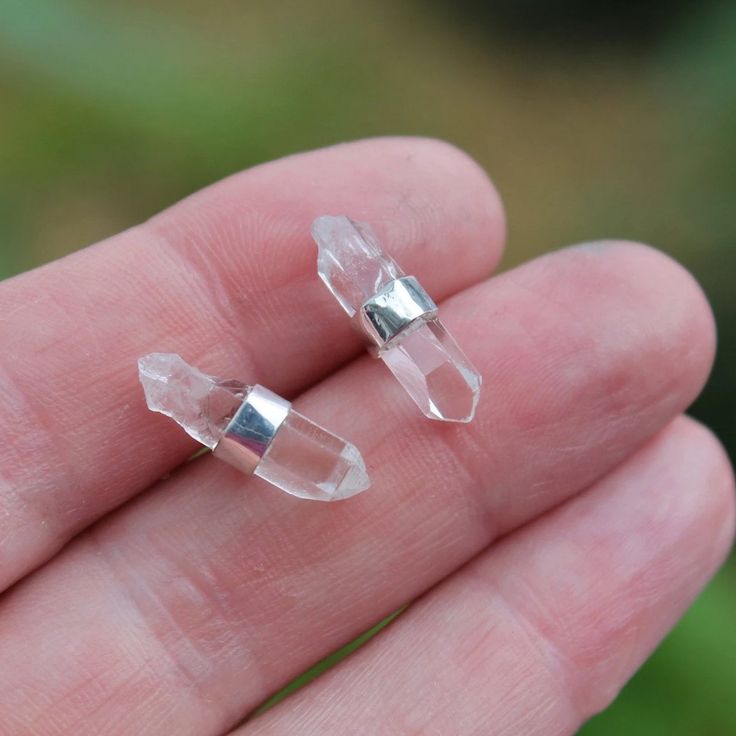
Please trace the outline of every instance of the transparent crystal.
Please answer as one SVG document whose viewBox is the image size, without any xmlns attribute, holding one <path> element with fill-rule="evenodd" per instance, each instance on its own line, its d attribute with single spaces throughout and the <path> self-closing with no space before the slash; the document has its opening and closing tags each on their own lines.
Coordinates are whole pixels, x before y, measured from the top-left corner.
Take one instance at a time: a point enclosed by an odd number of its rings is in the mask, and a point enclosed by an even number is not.
<svg viewBox="0 0 736 736">
<path fill-rule="evenodd" d="M 327 501 L 342 500 L 369 488 L 370 482 L 362 456 L 355 446 L 328 431 L 292 409 L 288 413 L 253 473 L 292 495 L 307 499 Z M 149 409 L 172 417 L 191 437 L 214 450 L 233 417 L 252 388 L 238 381 L 223 381 L 200 371 L 175 354 L 154 353 L 138 359 L 139 375 Z"/>
<path fill-rule="evenodd" d="M 249 387 L 237 381 L 223 381 L 202 372 L 186 363 L 178 354 L 153 353 L 138 359 L 139 378 L 143 387 L 148 408 L 172 418 L 194 439 L 211 449 L 215 447 L 228 424 L 244 399 Z"/>
<path fill-rule="evenodd" d="M 293 495 L 307 499 L 328 501 L 341 500 L 357 494 L 371 485 L 362 456 L 355 446 L 337 436 L 295 411 L 291 410 L 255 470 L 255 474 Z"/>
<path fill-rule="evenodd" d="M 397 340 L 390 342 L 388 348 L 380 353 L 380 357 L 425 415 L 438 420 L 468 422 L 473 418 L 479 396 L 481 381 L 480 376 L 440 321 L 436 319 L 420 323 Z"/>
<path fill-rule="evenodd" d="M 430 418 L 445 421 L 468 422 L 473 419 L 480 393 L 481 377 L 438 318 L 418 320 L 381 347 L 378 354 L 423 413 Z M 390 281 L 405 275 L 398 265 L 382 252 L 375 236 L 367 224 L 354 222 L 345 216 L 321 216 L 312 224 L 312 234 L 318 246 L 318 269 L 320 277 L 350 317 L 354 316 L 363 305 Z"/>
<path fill-rule="evenodd" d="M 314 221 L 311 229 L 312 235 L 319 247 L 318 258 L 318 272 L 322 280 L 350 317 L 354 316 L 364 303 L 384 286 L 398 277 L 405 275 L 394 261 L 382 252 L 375 235 L 369 225 L 356 222 L 345 216 L 321 216 Z"/>
</svg>

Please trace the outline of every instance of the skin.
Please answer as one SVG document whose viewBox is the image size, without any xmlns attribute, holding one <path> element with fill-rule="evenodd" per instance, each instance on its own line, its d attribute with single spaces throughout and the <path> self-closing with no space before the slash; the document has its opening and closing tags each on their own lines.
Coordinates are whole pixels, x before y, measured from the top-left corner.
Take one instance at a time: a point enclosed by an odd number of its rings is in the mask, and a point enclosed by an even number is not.
<svg viewBox="0 0 736 736">
<path fill-rule="evenodd" d="M 0 733 L 17 734 L 371 734 L 572 734 L 585 719 L 607 705 L 717 569 L 731 546 L 734 527 L 733 477 L 725 454 L 710 432 L 682 414 L 701 389 L 712 364 L 715 340 L 712 316 L 699 286 L 678 264 L 647 246 L 613 241 L 564 249 L 488 280 L 501 255 L 504 237 L 503 206 L 485 174 L 461 152 L 435 140 L 387 139 L 361 142 L 289 158 L 249 170 L 201 191 L 150 221 L 88 249 L 0 285 L 0 615 Z M 374 485 L 359 497 L 335 504 L 300 502 L 207 456 L 186 464 L 196 445 L 169 420 L 146 411 L 135 369 L 137 357 L 151 351 L 176 351 L 206 372 L 264 384 L 294 400 L 299 410 L 359 445 Z M 309 223 L 325 212 L 370 221 L 390 253 L 440 301 L 443 318 L 485 378 L 476 420 L 470 425 L 444 425 L 424 419 L 381 364 L 365 356 L 339 308 L 316 277 Z M 304 669 L 411 600 L 409 609 L 366 647 L 319 680 L 257 719 L 243 721 L 258 704 Z"/>
</svg>

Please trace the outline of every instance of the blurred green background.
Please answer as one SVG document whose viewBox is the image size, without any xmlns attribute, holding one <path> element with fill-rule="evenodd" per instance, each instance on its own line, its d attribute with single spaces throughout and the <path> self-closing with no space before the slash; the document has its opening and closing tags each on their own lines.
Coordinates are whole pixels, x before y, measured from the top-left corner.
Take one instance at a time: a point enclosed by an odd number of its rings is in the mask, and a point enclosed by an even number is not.
<svg viewBox="0 0 736 736">
<path fill-rule="evenodd" d="M 491 173 L 506 202 L 509 224 L 507 267 L 562 245 L 606 236 L 647 241 L 673 254 L 696 274 L 712 300 L 719 324 L 720 348 L 714 376 L 692 412 L 715 428 L 733 456 L 736 451 L 736 297 L 736 4 L 711 2 L 586 2 L 579 0 L 432 1 L 312 2 L 157 1 L 0 0 L 0 278 L 12 275 L 130 226 L 196 189 L 231 172 L 274 157 L 343 140 L 386 133 L 421 134 L 445 138 L 468 150 Z M 736 565 L 729 564 L 612 707 L 582 730 L 588 736 L 614 734 L 725 735 L 736 731 Z"/>
</svg>

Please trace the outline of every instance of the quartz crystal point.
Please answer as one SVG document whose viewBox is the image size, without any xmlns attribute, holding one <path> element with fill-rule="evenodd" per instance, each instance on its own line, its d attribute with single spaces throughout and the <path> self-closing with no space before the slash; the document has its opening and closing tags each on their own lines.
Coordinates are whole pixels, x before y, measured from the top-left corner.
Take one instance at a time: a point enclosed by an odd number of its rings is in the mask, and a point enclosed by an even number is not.
<svg viewBox="0 0 736 736">
<path fill-rule="evenodd" d="M 173 419 L 193 438 L 210 449 L 214 449 L 235 413 L 242 403 L 249 387 L 234 381 L 224 382 L 203 373 L 183 360 L 180 356 L 173 354 L 153 353 L 139 359 L 138 364 L 140 381 L 143 387 L 148 408 L 152 411 L 161 413 Z"/>
<path fill-rule="evenodd" d="M 257 459 L 251 472 L 290 494 L 307 499 L 329 501 L 347 498 L 368 488 L 370 483 L 362 456 L 355 446 L 328 431 L 292 409 L 288 403 L 276 396 L 286 416 L 273 430 L 275 434 L 262 446 L 266 449 Z M 139 359 L 139 375 L 149 409 L 170 416 L 192 437 L 215 452 L 219 456 L 243 470 L 242 464 L 223 453 L 218 453 L 218 448 L 230 435 L 237 417 L 244 417 L 242 409 L 257 392 L 275 396 L 260 386 L 253 387 L 234 381 L 223 381 L 208 375 L 189 365 L 178 355 L 155 353 Z"/>
<path fill-rule="evenodd" d="M 427 417 L 443 421 L 468 422 L 473 419 L 480 392 L 481 377 L 436 315 L 436 311 L 413 320 L 387 341 L 377 346 L 377 353 L 421 410 Z M 400 267 L 382 251 L 369 225 L 353 221 L 345 216 L 321 216 L 312 224 L 312 235 L 318 246 L 318 268 L 319 276 L 347 314 L 357 320 L 362 310 L 377 294 L 386 292 L 392 282 L 405 276 Z"/>
</svg>

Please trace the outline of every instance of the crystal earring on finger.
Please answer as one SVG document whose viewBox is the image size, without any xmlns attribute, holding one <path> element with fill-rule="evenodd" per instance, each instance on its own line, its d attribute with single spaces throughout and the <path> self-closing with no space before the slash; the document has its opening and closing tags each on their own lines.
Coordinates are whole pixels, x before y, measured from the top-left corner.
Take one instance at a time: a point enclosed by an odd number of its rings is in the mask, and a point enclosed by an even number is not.
<svg viewBox="0 0 736 736">
<path fill-rule="evenodd" d="M 288 401 L 260 385 L 249 386 L 237 381 L 217 379 L 200 371 L 175 354 L 153 353 L 138 360 L 139 377 L 144 390 L 148 408 L 172 418 L 193 438 L 213 451 L 213 455 L 247 474 L 255 474 L 287 493 L 305 499 L 328 501 L 345 499 L 368 488 L 370 483 L 362 456 L 355 446 L 295 411 Z"/>
<path fill-rule="evenodd" d="M 481 377 L 439 319 L 436 305 L 414 276 L 406 275 L 394 261 L 382 251 L 369 224 L 356 222 L 345 216 L 320 216 L 312 224 L 312 235 L 318 246 L 318 268 L 319 276 L 361 333 L 371 353 L 383 361 L 423 413 L 431 419 L 454 422 L 470 422 L 474 417 L 481 386 Z"/>
</svg>

